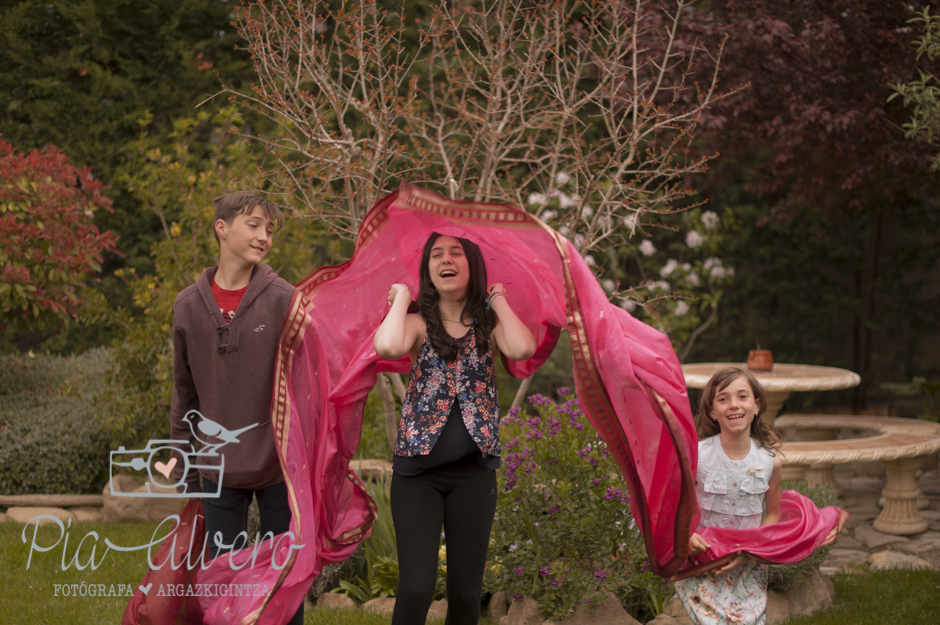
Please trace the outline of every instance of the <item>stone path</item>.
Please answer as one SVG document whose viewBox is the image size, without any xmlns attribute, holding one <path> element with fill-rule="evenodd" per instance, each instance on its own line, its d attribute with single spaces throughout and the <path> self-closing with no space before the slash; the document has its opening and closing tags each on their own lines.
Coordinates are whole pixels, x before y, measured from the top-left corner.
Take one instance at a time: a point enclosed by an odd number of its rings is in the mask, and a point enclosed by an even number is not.
<svg viewBox="0 0 940 625">
<path fill-rule="evenodd" d="M 910 536 L 887 535 L 874 529 L 872 523 L 881 511 L 878 502 L 886 480 L 878 464 L 851 464 L 835 468 L 835 479 L 844 492 L 839 499 L 839 505 L 853 514 L 819 570 L 829 576 L 841 570 L 852 571 L 874 570 L 899 566 L 932 567 L 940 568 L 940 470 L 934 468 L 924 471 L 920 476 L 918 482 L 929 503 L 928 508 L 919 512 L 928 522 L 928 531 Z"/>
</svg>

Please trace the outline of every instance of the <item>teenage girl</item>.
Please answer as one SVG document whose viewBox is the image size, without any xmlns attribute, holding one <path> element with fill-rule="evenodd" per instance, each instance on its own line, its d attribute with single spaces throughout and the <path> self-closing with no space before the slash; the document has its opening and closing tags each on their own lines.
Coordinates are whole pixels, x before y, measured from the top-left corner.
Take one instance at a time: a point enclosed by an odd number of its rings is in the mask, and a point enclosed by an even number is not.
<svg viewBox="0 0 940 625">
<path fill-rule="evenodd" d="M 714 374 L 702 391 L 696 422 L 699 439 L 699 456 L 696 480 L 696 490 L 702 516 L 700 526 L 742 529 L 777 523 L 780 518 L 781 459 L 774 452 L 783 440 L 778 431 L 758 417 L 767 404 L 763 389 L 752 373 L 736 368 L 729 368 Z M 695 576 L 676 582 L 676 589 L 683 606 L 695 625 L 763 625 L 766 620 L 768 568 L 742 553 L 729 563 L 703 576 Z M 710 545 L 698 534 L 693 534 L 688 545 L 691 555 L 705 551 Z"/>
<path fill-rule="evenodd" d="M 392 284 L 388 298 L 390 310 L 373 339 L 376 352 L 384 358 L 399 359 L 408 353 L 412 364 L 394 451 L 391 505 L 399 558 L 399 583 L 392 625 L 424 624 L 435 588 L 441 527 L 446 538 L 448 625 L 474 625 L 478 622 L 487 549 L 496 506 L 496 470 L 500 463 L 499 414 L 494 369 L 494 346 L 507 358 L 520 361 L 531 357 L 537 348 L 533 335 L 511 310 L 503 284 L 488 285 L 484 260 L 478 246 L 469 240 L 432 233 L 423 248 L 416 305 L 406 284 Z"/>
</svg>

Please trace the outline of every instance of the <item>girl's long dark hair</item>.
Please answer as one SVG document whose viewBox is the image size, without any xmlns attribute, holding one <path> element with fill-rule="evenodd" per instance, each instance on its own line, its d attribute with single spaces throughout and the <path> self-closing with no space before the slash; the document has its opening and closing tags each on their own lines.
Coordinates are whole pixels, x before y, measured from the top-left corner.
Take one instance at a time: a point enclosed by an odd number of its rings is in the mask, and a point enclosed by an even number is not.
<svg viewBox="0 0 940 625">
<path fill-rule="evenodd" d="M 714 402 L 716 394 L 729 386 L 737 377 L 745 377 L 755 397 L 759 403 L 759 411 L 751 423 L 750 436 L 758 441 L 759 445 L 772 452 L 783 443 L 783 437 L 781 432 L 761 419 L 759 413 L 767 410 L 767 401 L 763 387 L 750 371 L 732 367 L 717 372 L 713 375 L 702 390 L 698 410 L 696 416 L 696 424 L 699 440 L 703 440 L 720 433 L 720 426 L 710 415 Z"/>
<path fill-rule="evenodd" d="M 460 320 L 472 319 L 474 323 L 470 331 L 474 332 L 478 352 L 481 356 L 488 351 L 490 336 L 495 326 L 496 318 L 492 310 L 487 307 L 487 274 L 484 260 L 480 247 L 467 239 L 456 237 L 463 249 L 468 262 L 469 278 Z M 416 302 L 417 309 L 410 312 L 419 312 L 426 324 L 426 338 L 437 353 L 447 360 L 454 360 L 457 355 L 457 341 L 447 333 L 444 327 L 439 308 L 439 294 L 434 286 L 430 275 L 429 264 L 432 247 L 441 234 L 434 232 L 429 237 L 423 249 L 419 273 L 419 290 Z"/>
</svg>

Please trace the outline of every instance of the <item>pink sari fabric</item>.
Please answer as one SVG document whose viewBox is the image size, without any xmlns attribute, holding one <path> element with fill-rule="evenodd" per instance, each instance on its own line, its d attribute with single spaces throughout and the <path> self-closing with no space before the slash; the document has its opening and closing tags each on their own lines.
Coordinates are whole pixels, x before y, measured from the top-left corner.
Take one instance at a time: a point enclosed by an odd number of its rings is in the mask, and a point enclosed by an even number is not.
<svg viewBox="0 0 940 625">
<path fill-rule="evenodd" d="M 363 405 L 379 371 L 409 372 L 409 360 L 385 361 L 373 351 L 372 336 L 387 311 L 387 292 L 394 282 L 404 283 L 417 293 L 418 266 L 424 243 L 432 232 L 467 238 L 481 246 L 490 283 L 504 283 L 509 303 L 537 338 L 537 353 L 528 361 L 506 363 L 508 370 L 519 379 L 533 374 L 550 355 L 563 328 L 572 336 L 575 387 L 587 417 L 609 445 L 628 484 L 633 514 L 642 527 L 653 569 L 664 576 L 674 573 L 685 560 L 689 529 L 698 525 L 693 478 L 698 443 L 689 408 L 682 371 L 668 338 L 609 302 L 590 269 L 569 241 L 528 213 L 513 206 L 454 201 L 411 185 L 403 185 L 398 191 L 380 201 L 363 221 L 354 257 L 341 267 L 316 273 L 303 283 L 308 297 L 318 307 L 326 308 L 322 318 L 357 352 L 332 391 L 330 407 L 338 422 L 360 424 Z"/>
<path fill-rule="evenodd" d="M 746 553 L 761 562 L 779 564 L 793 564 L 806 559 L 818 548 L 824 545 L 829 534 L 835 528 L 840 531 L 850 514 L 834 505 L 818 509 L 812 501 L 796 491 L 782 491 L 781 496 L 781 520 L 776 524 L 747 529 L 702 528 L 696 531 L 711 545 L 708 550 L 690 557 L 684 566 L 672 579 L 676 580 L 705 573 L 726 563 L 740 553 Z"/>
</svg>

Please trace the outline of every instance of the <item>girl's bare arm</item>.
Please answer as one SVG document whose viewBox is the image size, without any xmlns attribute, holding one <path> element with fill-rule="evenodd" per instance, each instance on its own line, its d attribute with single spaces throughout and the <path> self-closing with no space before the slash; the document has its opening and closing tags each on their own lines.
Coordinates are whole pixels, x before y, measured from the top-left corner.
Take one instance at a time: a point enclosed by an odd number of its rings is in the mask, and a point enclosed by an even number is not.
<svg viewBox="0 0 940 625">
<path fill-rule="evenodd" d="M 393 284 L 390 290 L 388 298 L 391 308 L 376 332 L 373 343 L 377 353 L 384 358 L 396 360 L 412 351 L 421 333 L 422 320 L 419 315 L 407 313 L 411 298 L 410 290 L 404 284 Z"/>
<path fill-rule="evenodd" d="M 493 332 L 493 337 L 501 353 L 509 359 L 514 360 L 525 360 L 534 355 L 537 346 L 533 334 L 517 316 L 508 302 L 505 295 L 505 287 L 501 284 L 493 284 L 488 289 L 491 306 L 497 317 L 497 323 Z M 493 295 L 499 292 L 503 295 Z"/>
<path fill-rule="evenodd" d="M 781 515 L 781 495 L 782 463 L 781 459 L 778 454 L 774 459 L 773 471 L 770 479 L 769 488 L 765 494 L 766 512 L 762 521 L 761 525 L 770 525 L 779 522 Z"/>
</svg>

